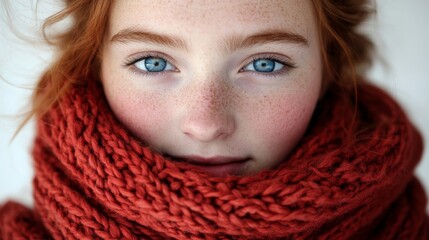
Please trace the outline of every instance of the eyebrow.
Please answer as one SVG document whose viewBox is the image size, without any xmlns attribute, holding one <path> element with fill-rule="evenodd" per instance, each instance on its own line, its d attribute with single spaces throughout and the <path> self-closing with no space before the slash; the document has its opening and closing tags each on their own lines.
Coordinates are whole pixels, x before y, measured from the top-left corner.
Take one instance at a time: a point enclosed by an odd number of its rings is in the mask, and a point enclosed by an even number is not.
<svg viewBox="0 0 429 240">
<path fill-rule="evenodd" d="M 301 35 L 287 31 L 273 30 L 263 32 L 259 33 L 246 37 L 236 36 L 232 36 L 226 39 L 225 40 L 228 51 L 233 51 L 237 49 L 245 48 L 260 44 L 277 43 L 284 43 L 288 44 L 292 43 L 304 46 L 308 46 L 308 40 Z"/>
<path fill-rule="evenodd" d="M 148 31 L 138 30 L 128 28 L 120 31 L 111 38 L 111 42 L 117 42 L 124 43 L 132 41 L 137 42 L 146 42 L 163 45 L 175 48 L 182 49 L 189 49 L 186 43 L 183 39 L 177 38 L 170 36 L 156 33 Z"/>
<path fill-rule="evenodd" d="M 297 44 L 304 46 L 308 46 L 308 40 L 301 35 L 289 31 L 273 30 L 269 30 L 263 32 L 254 34 L 246 37 L 240 36 L 232 36 L 225 38 L 226 48 L 229 52 L 239 49 L 245 48 L 260 44 L 276 43 Z M 168 46 L 173 48 L 189 50 L 189 47 L 186 42 L 186 41 L 180 38 L 148 31 L 132 29 L 131 27 L 120 31 L 111 38 L 111 42 L 118 42 L 122 43 L 133 42 L 146 42 Z"/>
</svg>

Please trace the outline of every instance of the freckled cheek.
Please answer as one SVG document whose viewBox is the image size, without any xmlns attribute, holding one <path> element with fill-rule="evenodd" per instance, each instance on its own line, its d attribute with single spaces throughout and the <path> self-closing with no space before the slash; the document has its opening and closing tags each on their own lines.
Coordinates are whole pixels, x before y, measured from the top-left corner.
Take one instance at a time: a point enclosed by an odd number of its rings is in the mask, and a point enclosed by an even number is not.
<svg viewBox="0 0 429 240">
<path fill-rule="evenodd" d="M 165 126 L 168 125 L 168 121 L 170 118 L 168 109 L 159 97 L 152 97 L 139 94 L 130 94 L 122 93 L 114 99 L 111 99 L 110 104 L 113 111 L 117 117 L 136 137 L 145 142 L 150 144 L 157 141 L 156 139 L 162 136 L 161 132 L 166 131 Z"/>
<path fill-rule="evenodd" d="M 290 94 L 290 95 L 271 98 L 262 103 L 256 105 L 252 120 L 253 124 L 253 128 L 264 145 L 266 145 L 270 150 L 278 153 L 279 154 L 287 154 L 301 138 L 307 127 L 315 105 L 314 100 L 305 99 L 306 96 Z"/>
</svg>

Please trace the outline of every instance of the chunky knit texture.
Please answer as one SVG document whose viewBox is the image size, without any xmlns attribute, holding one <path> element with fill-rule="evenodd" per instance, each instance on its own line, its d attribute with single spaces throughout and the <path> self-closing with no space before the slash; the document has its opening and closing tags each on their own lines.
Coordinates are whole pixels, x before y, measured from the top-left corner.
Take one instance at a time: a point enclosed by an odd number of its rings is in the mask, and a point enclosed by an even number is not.
<svg viewBox="0 0 429 240">
<path fill-rule="evenodd" d="M 305 137 L 279 168 L 246 177 L 233 176 L 222 178 L 211 177 L 184 163 L 176 163 L 161 156 L 130 135 L 115 118 L 109 109 L 99 84 L 91 81 L 88 86 L 78 86 L 61 100 L 59 105 L 38 121 L 38 131 L 34 149 L 35 170 L 34 187 L 35 208 L 31 210 L 11 201 L 0 208 L 0 239 L 7 239 L 177 239 L 429 239 L 429 221 L 425 213 L 426 195 L 412 173 L 422 153 L 422 140 L 396 103 L 379 89 L 368 85 L 359 86 L 357 99 L 331 87 L 319 104 Z"/>
</svg>

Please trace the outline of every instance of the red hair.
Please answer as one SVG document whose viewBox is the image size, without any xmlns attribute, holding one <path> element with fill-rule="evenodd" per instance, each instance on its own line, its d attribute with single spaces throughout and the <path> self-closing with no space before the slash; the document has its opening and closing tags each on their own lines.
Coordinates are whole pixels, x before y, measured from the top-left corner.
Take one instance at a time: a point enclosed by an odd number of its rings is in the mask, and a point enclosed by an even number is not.
<svg viewBox="0 0 429 240">
<path fill-rule="evenodd" d="M 66 6 L 63 10 L 48 18 L 44 23 L 42 27 L 44 39 L 50 44 L 56 47 L 56 58 L 40 78 L 33 96 L 33 106 L 30 115 L 42 116 L 52 107 L 63 94 L 67 94 L 71 87 L 89 79 L 98 79 L 100 67 L 100 52 L 102 47 L 102 43 L 107 30 L 109 12 L 110 14 L 111 1 L 73 0 L 66 0 Z M 49 28 L 69 17 L 71 17 L 72 22 L 70 28 L 64 32 L 54 36 L 49 36 L 47 32 Z"/>
<path fill-rule="evenodd" d="M 33 97 L 33 107 L 28 118 L 34 115 L 41 117 L 53 106 L 62 95 L 67 94 L 73 85 L 80 84 L 84 81 L 99 79 L 100 65 L 100 53 L 107 28 L 111 5 L 111 1 L 75 0 L 67 0 L 65 8 L 45 21 L 43 27 L 44 36 L 47 42 L 55 46 L 58 54 L 51 65 L 41 77 Z M 366 20 L 371 11 L 369 7 L 369 0 L 312 0 L 316 17 L 321 45 L 324 70 L 324 81 L 325 87 L 329 84 L 340 84 L 345 90 L 354 88 L 359 75 L 357 70 L 359 66 L 371 64 L 371 53 L 373 46 L 372 42 L 365 36 L 358 32 L 357 27 Z M 71 26 L 64 32 L 55 36 L 49 36 L 45 33 L 52 27 L 66 18 L 72 18 Z"/>
<path fill-rule="evenodd" d="M 362 73 L 372 62 L 372 54 L 374 46 L 371 40 L 365 35 L 358 31 L 358 27 L 374 12 L 372 2 L 368 0 L 312 0 L 317 20 L 320 41 L 324 68 L 324 82 L 325 86 L 332 83 L 338 85 L 345 90 L 350 90 L 354 89 L 360 78 Z"/>
</svg>

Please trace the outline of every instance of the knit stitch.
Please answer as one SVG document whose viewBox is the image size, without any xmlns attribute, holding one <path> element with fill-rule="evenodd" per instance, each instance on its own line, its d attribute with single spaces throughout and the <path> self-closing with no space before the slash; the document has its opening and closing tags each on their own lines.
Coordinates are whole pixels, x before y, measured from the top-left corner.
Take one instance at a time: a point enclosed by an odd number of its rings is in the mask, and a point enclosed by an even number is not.
<svg viewBox="0 0 429 240">
<path fill-rule="evenodd" d="M 229 176 L 224 178 L 212 177 L 190 165 L 172 161 L 152 150 L 129 133 L 117 120 L 109 108 L 100 85 L 97 81 L 89 81 L 88 86 L 77 86 L 42 118 L 38 120 L 38 130 L 33 153 L 35 162 L 34 194 L 35 208 L 31 210 L 11 201 L 0 207 L 0 239 L 242 239 L 429 239 L 429 220 L 425 213 L 426 201 L 425 192 L 412 174 L 422 154 L 422 139 L 398 105 L 380 89 L 366 84 L 359 85 L 357 99 L 334 87 L 330 88 L 319 104 L 305 136 L 296 148 L 277 169 L 263 171 L 253 176 Z"/>
</svg>

